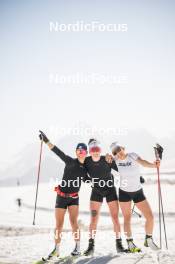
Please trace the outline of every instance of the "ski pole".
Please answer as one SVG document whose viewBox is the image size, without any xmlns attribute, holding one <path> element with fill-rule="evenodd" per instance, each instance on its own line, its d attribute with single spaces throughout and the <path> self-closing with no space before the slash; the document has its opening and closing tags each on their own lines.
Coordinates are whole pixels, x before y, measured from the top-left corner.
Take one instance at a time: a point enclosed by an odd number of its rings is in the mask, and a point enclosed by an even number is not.
<svg viewBox="0 0 175 264">
<path fill-rule="evenodd" d="M 135 205 L 134 203 L 132 210 L 132 214 L 136 214 L 140 219 L 142 216 L 142 215 L 135 211 Z"/>
<path fill-rule="evenodd" d="M 158 172 L 158 168 L 157 166 L 158 181 L 158 196 L 159 210 L 159 232 L 160 240 L 159 238 L 160 242 L 160 248 L 162 248 L 162 225 L 161 210 L 161 204 L 160 189 L 160 178 L 158 177 L 160 177 Z"/>
<path fill-rule="evenodd" d="M 157 166 L 158 185 L 158 191 L 159 207 L 159 224 L 160 240 L 160 248 L 162 248 L 162 219 L 163 221 L 164 233 L 165 237 L 166 247 L 168 250 L 168 244 L 167 240 L 166 227 L 164 213 L 163 203 L 161 187 L 160 179 L 160 175 L 159 166 Z M 156 144 L 156 147 L 154 147 L 156 159 L 158 161 L 162 159 L 163 148 L 158 144 Z"/>
<path fill-rule="evenodd" d="M 165 240 L 166 245 L 166 249 L 168 249 L 167 235 L 166 232 L 166 226 L 165 222 L 164 209 L 163 203 L 162 194 L 160 182 L 160 176 L 159 167 L 157 167 L 157 172 L 159 176 L 159 182 L 160 196 L 160 202 L 162 217 L 164 230 Z"/>
<path fill-rule="evenodd" d="M 41 162 L 42 152 L 43 144 L 43 140 L 41 140 L 40 150 L 39 163 L 38 168 L 37 181 L 36 192 L 35 201 L 34 216 L 33 221 L 33 225 L 35 225 L 35 218 L 36 212 L 37 200 L 38 194 L 39 180 L 40 176 Z"/>
</svg>

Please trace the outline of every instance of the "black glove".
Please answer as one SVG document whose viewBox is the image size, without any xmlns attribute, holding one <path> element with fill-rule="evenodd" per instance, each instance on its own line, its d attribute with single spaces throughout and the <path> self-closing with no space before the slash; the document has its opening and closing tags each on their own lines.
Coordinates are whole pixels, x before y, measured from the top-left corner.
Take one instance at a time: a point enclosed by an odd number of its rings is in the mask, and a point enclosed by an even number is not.
<svg viewBox="0 0 175 264">
<path fill-rule="evenodd" d="M 41 131 L 38 132 L 40 132 L 39 136 L 40 140 L 42 140 L 46 143 L 50 142 L 49 141 L 49 140 L 45 134 Z"/>
<path fill-rule="evenodd" d="M 143 184 L 145 183 L 145 179 L 141 176 L 140 177 L 140 183 Z"/>
<path fill-rule="evenodd" d="M 162 159 L 163 150 L 164 150 L 162 146 L 161 146 L 157 143 L 156 145 L 156 149 L 159 157 L 161 161 Z"/>
</svg>

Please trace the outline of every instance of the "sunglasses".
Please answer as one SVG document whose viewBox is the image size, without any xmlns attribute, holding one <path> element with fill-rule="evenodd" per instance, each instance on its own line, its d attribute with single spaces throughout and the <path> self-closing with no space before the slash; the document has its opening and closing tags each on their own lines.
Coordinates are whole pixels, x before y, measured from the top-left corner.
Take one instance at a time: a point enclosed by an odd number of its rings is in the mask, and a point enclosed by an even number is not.
<svg viewBox="0 0 175 264">
<path fill-rule="evenodd" d="M 77 150 L 79 153 L 80 154 L 86 155 L 87 153 L 88 152 L 84 149 L 77 149 Z"/>
<path fill-rule="evenodd" d="M 100 147 L 96 147 L 98 146 L 90 148 L 90 152 L 94 153 L 95 152 L 100 152 L 101 151 Z"/>
<path fill-rule="evenodd" d="M 117 148 L 113 150 L 112 154 L 115 156 L 121 151 L 121 147 L 117 147 Z"/>
</svg>

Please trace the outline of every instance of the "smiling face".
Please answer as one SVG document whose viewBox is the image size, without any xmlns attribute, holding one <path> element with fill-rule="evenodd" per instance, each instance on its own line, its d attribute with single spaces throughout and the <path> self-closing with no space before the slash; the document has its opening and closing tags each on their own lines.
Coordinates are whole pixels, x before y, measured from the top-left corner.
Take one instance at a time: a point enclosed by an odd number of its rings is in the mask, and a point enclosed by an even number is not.
<svg viewBox="0 0 175 264">
<path fill-rule="evenodd" d="M 118 147 L 117 149 L 113 151 L 113 156 L 118 159 L 123 160 L 126 158 L 125 148 L 123 147 Z"/>
<path fill-rule="evenodd" d="M 85 159 L 87 155 L 87 151 L 83 149 L 77 149 L 76 151 L 76 155 L 79 160 L 84 160 Z"/>
<path fill-rule="evenodd" d="M 90 151 L 91 158 L 92 156 L 93 161 L 98 161 L 99 160 L 101 155 L 101 151 L 100 147 L 96 147 L 98 146 L 90 148 L 89 153 Z"/>
</svg>

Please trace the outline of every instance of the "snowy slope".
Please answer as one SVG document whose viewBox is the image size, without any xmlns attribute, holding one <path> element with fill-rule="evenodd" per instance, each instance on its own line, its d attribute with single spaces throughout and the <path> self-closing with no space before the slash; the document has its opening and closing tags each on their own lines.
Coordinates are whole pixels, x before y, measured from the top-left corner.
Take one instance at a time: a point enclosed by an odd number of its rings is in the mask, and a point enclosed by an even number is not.
<svg viewBox="0 0 175 264">
<path fill-rule="evenodd" d="M 41 257 L 46 255 L 53 247 L 54 210 L 55 194 L 53 190 L 54 184 L 41 184 L 39 189 L 38 204 L 39 208 L 36 215 L 36 226 L 32 226 L 33 214 L 33 209 L 35 194 L 35 186 L 0 188 L 0 263 L 14 263 L 23 264 L 32 263 Z M 142 264 L 157 263 L 175 263 L 175 240 L 174 236 L 175 232 L 174 222 L 175 216 L 174 203 L 175 205 L 174 186 L 165 183 L 162 187 L 164 202 L 168 238 L 169 242 L 169 251 L 164 250 L 156 253 L 145 250 L 143 246 L 144 238 L 144 219 L 133 215 L 133 232 L 136 244 L 142 247 L 144 254 L 131 254 L 118 257 L 115 251 L 115 238 L 113 233 L 112 224 L 108 214 L 108 208 L 104 203 L 99 223 L 99 230 L 96 239 L 96 250 L 94 259 L 88 259 L 89 263 L 119 263 L 134 264 L 138 263 Z M 82 187 L 80 198 L 80 214 L 79 219 L 81 220 L 82 238 L 81 247 L 83 251 L 87 246 L 88 236 L 87 230 L 89 223 L 89 205 L 90 187 L 86 185 Z M 156 241 L 159 241 L 157 194 L 156 195 L 157 185 L 144 185 L 145 192 L 152 206 L 155 216 L 155 229 L 154 236 Z M 61 247 L 61 252 L 62 256 L 69 254 L 74 245 L 71 235 L 71 231 L 68 218 L 66 217 L 64 228 L 63 239 Z M 15 201 L 16 197 L 21 197 L 25 205 L 19 213 Z M 82 264 L 86 261 L 82 259 L 77 259 L 76 263 Z M 121 224 L 123 220 L 120 213 L 120 218 Z"/>
</svg>

